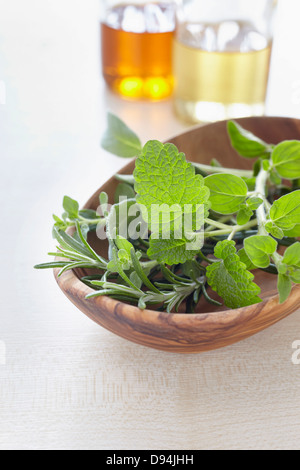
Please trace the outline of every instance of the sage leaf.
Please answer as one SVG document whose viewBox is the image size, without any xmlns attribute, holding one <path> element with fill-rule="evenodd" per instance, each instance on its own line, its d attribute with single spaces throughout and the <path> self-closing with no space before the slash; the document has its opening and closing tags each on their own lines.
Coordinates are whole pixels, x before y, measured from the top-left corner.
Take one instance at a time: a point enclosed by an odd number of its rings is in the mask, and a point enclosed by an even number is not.
<svg viewBox="0 0 300 470">
<path fill-rule="evenodd" d="M 236 122 L 234 121 L 229 121 L 227 127 L 228 132 L 231 144 L 234 149 L 242 156 L 248 158 L 254 158 L 258 157 L 263 156 L 269 152 L 270 146 L 262 140 L 249 131 L 245 129 Z"/>
<path fill-rule="evenodd" d="M 142 145 L 138 136 L 121 120 L 116 116 L 108 112 L 107 119 L 107 123 L 108 127 L 102 138 L 101 143 L 102 148 L 111 153 L 120 157 L 126 158 L 130 158 L 135 157 L 140 153 L 142 149 Z"/>
</svg>

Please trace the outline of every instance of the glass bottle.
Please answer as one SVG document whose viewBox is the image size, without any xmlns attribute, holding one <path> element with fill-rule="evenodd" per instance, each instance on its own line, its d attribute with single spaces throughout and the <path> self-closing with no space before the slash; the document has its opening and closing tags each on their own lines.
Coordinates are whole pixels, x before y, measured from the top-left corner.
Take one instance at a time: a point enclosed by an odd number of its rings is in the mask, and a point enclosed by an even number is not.
<svg viewBox="0 0 300 470">
<path fill-rule="evenodd" d="M 182 7 L 178 9 L 176 31 L 174 45 L 174 64 L 173 71 L 175 79 L 175 95 L 174 104 L 177 115 L 191 123 L 205 122 L 264 114 L 273 36 L 273 21 L 277 0 L 183 0 Z"/>
<path fill-rule="evenodd" d="M 175 27 L 175 13 L 177 0 L 166 0 L 156 1 L 134 0 L 125 1 L 115 0 L 102 0 L 101 40 L 103 76 L 110 89 L 127 98 L 158 100 L 166 98 L 172 94 L 174 81 L 172 71 L 172 44 Z"/>
</svg>

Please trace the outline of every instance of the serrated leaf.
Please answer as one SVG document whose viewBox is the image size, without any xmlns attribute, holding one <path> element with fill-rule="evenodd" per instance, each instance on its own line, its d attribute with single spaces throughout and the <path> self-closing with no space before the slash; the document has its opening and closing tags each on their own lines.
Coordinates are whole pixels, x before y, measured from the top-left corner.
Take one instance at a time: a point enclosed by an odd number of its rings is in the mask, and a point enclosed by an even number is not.
<svg viewBox="0 0 300 470">
<path fill-rule="evenodd" d="M 186 238 L 179 239 L 175 239 L 173 235 L 168 239 L 163 239 L 153 238 L 153 234 L 150 238 L 150 246 L 147 252 L 148 256 L 152 259 L 156 260 L 161 263 L 165 263 L 171 266 L 175 264 L 182 264 L 189 260 L 192 260 L 197 253 L 202 249 L 203 243 L 199 242 L 199 248 L 193 250 L 188 248 L 190 242 Z"/>
<path fill-rule="evenodd" d="M 134 173 L 135 183 L 135 190 L 137 194 L 137 201 L 145 206 L 150 210 L 152 205 L 156 204 L 161 205 L 165 204 L 169 206 L 178 205 L 182 208 L 187 205 L 207 204 L 209 196 L 209 190 L 204 185 L 204 181 L 202 175 L 195 175 L 195 170 L 193 166 L 187 162 L 184 154 L 179 152 L 175 145 L 171 144 L 163 144 L 157 141 L 149 141 L 144 147 L 143 151 L 136 161 Z"/>
<path fill-rule="evenodd" d="M 142 146 L 139 137 L 120 119 L 116 116 L 108 112 L 107 119 L 107 123 L 108 127 L 102 138 L 101 142 L 101 146 L 107 151 L 115 155 L 125 158 L 131 158 L 137 156 L 142 151 Z"/>
<path fill-rule="evenodd" d="M 266 154 L 269 150 L 270 146 L 262 140 L 249 131 L 245 129 L 236 122 L 234 121 L 229 121 L 227 127 L 232 147 L 238 152 L 241 156 L 249 158 L 255 158 Z"/>
<path fill-rule="evenodd" d="M 247 186 L 244 180 L 238 176 L 227 174 L 215 174 L 207 176 L 204 180 L 205 186 L 209 188 L 210 194 L 209 200 L 211 204 L 211 209 L 216 212 L 223 214 L 232 214 L 238 212 L 241 205 L 246 199 L 248 190 Z"/>
<path fill-rule="evenodd" d="M 275 147 L 272 153 L 272 161 L 274 166 L 281 177 L 292 180 L 300 178 L 300 141 L 293 140 L 282 142 Z"/>
<path fill-rule="evenodd" d="M 209 190 L 204 185 L 204 181 L 202 175 L 196 175 L 194 167 L 187 162 L 183 153 L 179 153 L 177 148 L 172 144 L 163 144 L 157 141 L 148 141 L 137 161 L 134 173 L 135 183 L 135 190 L 137 194 L 137 201 L 143 209 L 143 217 L 148 222 L 150 230 L 157 234 L 161 234 L 160 240 L 154 240 L 155 236 L 151 236 L 149 255 L 154 259 L 171 264 L 176 260 L 183 260 L 177 262 L 184 262 L 191 257 L 191 249 L 187 254 L 183 254 L 183 249 L 186 244 L 186 238 L 190 239 L 186 232 L 194 232 L 200 230 L 204 222 L 204 217 L 208 215 L 208 206 Z"/>
<path fill-rule="evenodd" d="M 277 226 L 283 230 L 289 230 L 293 229 L 296 225 L 300 225 L 300 189 L 283 196 L 274 202 L 270 210 L 270 218 L 274 223 Z"/>
<path fill-rule="evenodd" d="M 226 240 L 218 243 L 215 248 L 215 256 L 221 260 L 214 263 L 207 267 L 207 280 L 212 289 L 216 291 L 220 297 L 222 297 L 227 307 L 232 308 L 237 308 L 246 306 L 261 302 L 261 300 L 258 296 L 262 290 L 253 281 L 254 275 L 247 270 L 245 265 L 240 259 L 236 252 L 235 242 Z"/>
<path fill-rule="evenodd" d="M 248 256 L 251 261 L 256 267 L 263 268 L 267 268 L 270 263 L 270 256 L 276 251 L 278 243 L 272 238 L 268 236 L 260 235 L 255 235 L 250 237 L 249 237 L 244 240 L 244 248 Z"/>
</svg>

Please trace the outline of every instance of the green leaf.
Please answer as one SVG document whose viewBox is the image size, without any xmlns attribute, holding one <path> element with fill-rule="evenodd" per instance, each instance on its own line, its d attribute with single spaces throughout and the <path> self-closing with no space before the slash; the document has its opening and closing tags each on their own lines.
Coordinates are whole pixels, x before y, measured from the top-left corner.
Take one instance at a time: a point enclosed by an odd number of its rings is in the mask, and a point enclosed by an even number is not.
<svg viewBox="0 0 300 470">
<path fill-rule="evenodd" d="M 246 252 L 244 248 L 241 248 L 237 253 L 240 259 L 240 261 L 244 263 L 248 271 L 249 270 L 253 270 L 258 268 L 251 262 L 251 261 Z"/>
<path fill-rule="evenodd" d="M 125 239 L 132 238 L 135 234 L 137 239 L 139 237 L 144 238 L 148 232 L 147 224 L 143 221 L 142 217 L 137 215 L 139 212 L 139 207 L 135 199 L 124 199 L 121 203 L 113 205 L 111 209 L 107 218 L 106 233 L 108 240 L 115 240 L 118 234 Z M 141 226 L 140 227 L 139 236 L 138 233 L 138 229 L 137 225 Z M 134 227 L 131 225 L 136 223 Z M 139 221 L 142 223 L 139 225 Z"/>
<path fill-rule="evenodd" d="M 272 222 L 271 223 L 270 221 L 265 224 L 265 228 L 267 231 L 269 233 L 274 237 L 281 240 L 284 236 L 284 234 L 283 230 L 278 227 Z"/>
<path fill-rule="evenodd" d="M 183 153 L 179 153 L 177 148 L 172 144 L 163 144 L 157 141 L 149 141 L 145 146 L 141 154 L 137 159 L 134 173 L 135 181 L 135 190 L 137 194 L 137 201 L 143 209 L 143 217 L 147 221 L 152 232 L 163 235 L 160 239 L 161 243 L 152 240 L 152 246 L 150 250 L 151 257 L 162 261 L 161 246 L 166 245 L 166 262 L 174 258 L 168 252 L 186 244 L 186 238 L 190 239 L 190 233 L 200 230 L 208 213 L 208 206 L 209 190 L 204 185 L 204 178 L 200 175 L 196 175 L 194 167 L 187 162 Z M 184 257 L 183 260 L 190 258 L 190 252 L 188 258 Z"/>
<path fill-rule="evenodd" d="M 65 196 L 63 200 L 63 207 L 70 219 L 76 219 L 78 216 L 79 210 L 79 206 L 78 202 L 71 198 L 67 196 Z"/>
<path fill-rule="evenodd" d="M 270 256 L 276 251 L 277 247 L 277 242 L 272 238 L 268 236 L 262 235 L 255 235 L 250 237 L 249 237 L 244 240 L 244 248 L 246 253 L 251 261 L 256 267 L 263 268 L 267 268 L 270 263 Z"/>
<path fill-rule="evenodd" d="M 163 144 L 157 141 L 149 141 L 145 146 L 140 156 L 137 158 L 134 172 L 135 184 L 135 190 L 138 195 L 137 202 L 144 205 L 149 211 L 154 204 L 162 205 L 165 204 L 169 206 L 178 205 L 183 209 L 185 205 L 190 205 L 207 204 L 209 196 L 209 191 L 204 185 L 204 181 L 202 175 L 195 175 L 195 170 L 191 163 L 187 163 L 184 153 L 179 153 L 177 148 L 172 144 Z"/>
<path fill-rule="evenodd" d="M 272 159 L 273 165 L 276 169 L 279 174 L 282 178 L 290 179 L 292 180 L 300 178 L 300 141 L 293 140 L 295 141 L 286 141 L 282 142 L 275 147 L 272 153 Z"/>
<path fill-rule="evenodd" d="M 36 265 L 35 264 L 34 269 L 45 269 L 62 268 L 70 264 L 69 260 L 68 262 L 53 261 L 55 262 L 49 262 L 41 264 Z"/>
<path fill-rule="evenodd" d="M 132 263 L 137 275 L 138 275 L 143 284 L 147 287 L 152 291 L 157 293 L 160 294 L 160 292 L 151 282 L 146 275 L 149 274 L 145 272 L 139 260 L 133 247 L 132 247 L 130 252 L 131 258 Z"/>
<path fill-rule="evenodd" d="M 253 281 L 254 275 L 247 270 L 245 265 L 240 259 L 236 252 L 235 242 L 226 240 L 217 243 L 215 250 L 215 256 L 221 260 L 214 263 L 207 267 L 207 277 L 208 283 L 218 294 L 224 300 L 227 307 L 232 308 L 237 308 L 246 306 L 261 302 L 261 300 L 258 296 L 261 290 Z"/>
<path fill-rule="evenodd" d="M 68 223 L 60 218 L 54 214 L 52 216 L 55 222 L 54 226 L 57 230 L 61 230 L 65 231 L 68 227 Z"/>
<path fill-rule="evenodd" d="M 128 260 L 131 255 L 131 250 L 133 247 L 133 246 L 128 240 L 123 237 L 117 234 L 115 242 L 119 250 L 123 250 L 127 253 L 128 257 Z"/>
<path fill-rule="evenodd" d="M 264 155 L 269 152 L 270 146 L 252 133 L 246 130 L 235 121 L 229 121 L 227 127 L 232 147 L 238 152 L 241 156 L 249 158 L 255 158 Z"/>
<path fill-rule="evenodd" d="M 83 209 L 79 211 L 79 216 L 86 219 L 91 220 L 95 219 L 95 222 L 99 220 L 99 216 L 96 211 L 89 209 Z"/>
<path fill-rule="evenodd" d="M 277 286 L 279 294 L 279 302 L 281 303 L 285 302 L 288 298 L 290 294 L 292 286 L 292 283 L 290 277 L 284 274 L 278 274 L 278 279 Z"/>
<path fill-rule="evenodd" d="M 274 185 L 279 186 L 281 184 L 282 180 L 280 176 L 275 168 L 272 168 L 271 172 L 270 173 L 270 180 Z"/>
<path fill-rule="evenodd" d="M 262 164 L 263 168 L 265 171 L 269 171 L 270 167 L 270 161 L 268 160 L 263 160 Z"/>
<path fill-rule="evenodd" d="M 126 198 L 131 199 L 135 198 L 135 192 L 132 187 L 132 186 L 126 183 L 122 183 L 120 184 L 119 184 L 115 192 L 114 199 L 115 203 L 119 203 L 120 202 L 120 198 Z"/>
<path fill-rule="evenodd" d="M 270 218 L 274 223 L 278 227 L 285 231 L 293 229 L 296 225 L 300 225 L 300 190 L 298 190 L 283 196 L 274 202 L 270 210 Z"/>
<path fill-rule="evenodd" d="M 214 174 L 206 177 L 204 181 L 206 187 L 208 187 L 210 191 L 210 196 L 209 200 L 211 203 L 211 209 L 216 212 L 223 214 L 231 214 L 236 213 L 239 209 L 241 204 L 246 200 L 248 189 L 244 180 L 238 176 L 227 174 Z"/>
<path fill-rule="evenodd" d="M 184 263 L 189 260 L 192 260 L 197 253 L 198 253 L 204 244 L 200 242 L 198 247 L 194 250 L 188 248 L 190 242 L 186 238 L 179 239 L 175 239 L 172 233 L 170 239 L 162 239 L 154 238 L 153 235 L 150 238 L 150 246 L 147 252 L 148 256 L 152 259 L 156 260 L 161 263 L 165 263 L 171 266 L 175 264 Z"/>
<path fill-rule="evenodd" d="M 242 179 L 244 180 L 247 185 L 248 189 L 248 191 L 253 191 L 255 190 L 256 182 L 256 177 L 253 177 L 249 178 L 243 177 Z"/>
<path fill-rule="evenodd" d="M 285 230 L 283 230 L 284 234 L 284 236 L 292 238 L 296 238 L 300 237 L 300 224 L 296 224 L 293 229 Z"/>
<path fill-rule="evenodd" d="M 257 197 L 249 197 L 251 198 L 247 199 L 247 204 L 249 208 L 253 210 L 257 210 L 263 202 L 263 200 L 261 198 Z"/>
<path fill-rule="evenodd" d="M 132 130 L 128 128 L 126 124 L 116 116 L 108 112 L 107 119 L 108 127 L 102 138 L 101 144 L 104 149 L 113 154 L 122 157 L 127 158 L 131 158 L 137 156 L 142 151 L 142 146 L 139 138 Z"/>
<path fill-rule="evenodd" d="M 289 246 L 285 251 L 283 258 L 283 263 L 287 264 L 288 266 L 292 266 L 300 268 L 300 242 L 293 243 L 295 244 Z"/>
<path fill-rule="evenodd" d="M 247 223 L 253 215 L 253 211 L 245 204 L 242 204 L 237 215 L 237 222 L 239 225 L 243 225 Z"/>
</svg>

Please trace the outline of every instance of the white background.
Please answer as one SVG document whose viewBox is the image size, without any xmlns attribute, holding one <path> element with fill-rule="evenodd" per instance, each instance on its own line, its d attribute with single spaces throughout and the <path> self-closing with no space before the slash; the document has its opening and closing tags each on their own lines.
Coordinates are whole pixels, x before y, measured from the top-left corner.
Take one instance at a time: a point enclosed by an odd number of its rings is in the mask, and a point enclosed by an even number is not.
<svg viewBox="0 0 300 470">
<path fill-rule="evenodd" d="M 171 101 L 156 103 L 131 103 L 113 95 L 106 90 L 100 71 L 99 4 L 97 0 L 0 0 L 0 135 L 1 271 L 0 336 L 2 356 L 5 350 L 5 361 L 0 357 L 0 449 L 147 449 L 256 448 L 300 448 L 300 408 L 299 401 L 300 365 L 292 365 L 292 343 L 300 338 L 300 312 L 248 340 L 225 349 L 194 356 L 167 354 L 130 343 L 104 330 L 89 320 L 68 301 L 58 289 L 51 272 L 38 272 L 31 269 L 34 264 L 48 260 L 46 253 L 54 247 L 51 236 L 52 212 L 60 215 L 62 198 L 66 193 L 83 204 L 96 189 L 127 162 L 102 151 L 99 142 L 105 127 L 107 110 L 116 113 L 145 140 L 153 138 L 164 140 L 188 128 L 174 117 Z M 300 27 L 300 0 L 281 0 L 279 11 L 266 114 L 300 117 Z"/>
</svg>

